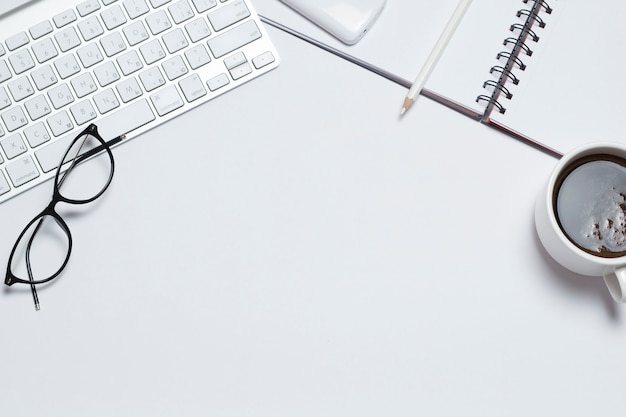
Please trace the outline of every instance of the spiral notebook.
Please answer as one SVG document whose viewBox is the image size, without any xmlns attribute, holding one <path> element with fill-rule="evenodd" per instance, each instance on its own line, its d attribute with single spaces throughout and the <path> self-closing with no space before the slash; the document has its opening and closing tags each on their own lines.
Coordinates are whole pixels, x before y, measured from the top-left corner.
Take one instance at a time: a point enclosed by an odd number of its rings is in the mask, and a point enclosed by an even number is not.
<svg viewBox="0 0 626 417">
<path fill-rule="evenodd" d="M 626 120 L 623 116 L 626 105 L 622 95 L 626 92 L 626 60 L 621 43 L 626 34 L 626 6 L 623 2 L 568 0 L 475 0 L 444 54 L 426 87 L 461 104 L 467 109 L 481 114 L 481 121 L 558 155 L 588 142 L 605 141 L 626 143 Z"/>
<path fill-rule="evenodd" d="M 452 108 L 510 135 L 558 156 L 579 145 L 593 141 L 626 142 L 626 119 L 621 116 L 626 108 L 622 95 L 626 90 L 626 59 L 621 41 L 626 38 L 626 3 L 604 0 L 474 0 L 464 17 L 425 86 L 426 90 L 450 101 Z M 341 44 L 277 1 L 255 0 L 261 13 L 358 59 L 381 69 L 410 84 L 419 71 L 457 4 L 459 0 L 437 0 L 388 1 L 380 17 L 369 33 L 356 45 L 349 47 Z M 419 117 L 413 107 L 404 117 Z M 399 107 L 405 97 L 399 97 Z"/>
</svg>

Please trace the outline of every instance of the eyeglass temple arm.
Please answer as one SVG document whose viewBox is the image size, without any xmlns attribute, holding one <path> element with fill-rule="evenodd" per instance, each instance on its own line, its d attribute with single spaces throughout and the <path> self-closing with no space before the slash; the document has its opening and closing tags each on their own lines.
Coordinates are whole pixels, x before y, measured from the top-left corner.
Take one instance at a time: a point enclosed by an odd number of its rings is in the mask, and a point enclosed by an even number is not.
<svg viewBox="0 0 626 417">
<path fill-rule="evenodd" d="M 120 142 L 126 138 L 125 134 L 121 135 L 104 143 L 104 145 L 100 145 L 80 155 L 75 161 L 76 164 L 80 163 L 92 156 L 100 152 L 106 148 L 104 147 L 110 147 Z"/>
</svg>

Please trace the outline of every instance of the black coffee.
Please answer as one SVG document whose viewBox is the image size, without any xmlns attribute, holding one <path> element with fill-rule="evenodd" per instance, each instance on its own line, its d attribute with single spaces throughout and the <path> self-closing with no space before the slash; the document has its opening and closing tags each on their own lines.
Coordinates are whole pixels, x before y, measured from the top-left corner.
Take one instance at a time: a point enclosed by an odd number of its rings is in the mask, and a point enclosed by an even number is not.
<svg viewBox="0 0 626 417">
<path fill-rule="evenodd" d="M 626 159 L 609 155 L 599 154 L 584 157 L 570 164 L 557 179 L 553 201 L 557 219 L 562 230 L 569 240 L 586 252 L 603 257 L 616 257 L 626 255 Z"/>
</svg>

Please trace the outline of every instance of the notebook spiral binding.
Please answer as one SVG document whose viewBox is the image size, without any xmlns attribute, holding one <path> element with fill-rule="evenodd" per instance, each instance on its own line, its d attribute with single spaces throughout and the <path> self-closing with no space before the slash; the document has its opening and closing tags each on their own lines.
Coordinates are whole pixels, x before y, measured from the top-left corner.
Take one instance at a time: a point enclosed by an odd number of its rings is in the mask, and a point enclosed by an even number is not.
<svg viewBox="0 0 626 417">
<path fill-rule="evenodd" d="M 503 96 L 507 99 L 511 99 L 513 95 L 504 85 L 510 81 L 515 85 L 519 84 L 519 79 L 513 72 L 517 70 L 524 71 L 526 66 L 520 56 L 531 56 L 533 52 L 527 42 L 539 42 L 539 37 L 533 29 L 534 25 L 543 28 L 547 25 L 540 15 L 541 13 L 552 14 L 552 8 L 543 0 L 521 0 L 526 4 L 532 3 L 532 7 L 521 9 L 515 14 L 519 18 L 525 18 L 524 24 L 516 23 L 511 25 L 509 29 L 516 35 L 505 39 L 503 45 L 512 49 L 498 53 L 496 59 L 499 61 L 506 60 L 504 66 L 497 65 L 490 68 L 490 74 L 494 75 L 499 74 L 497 80 L 488 80 L 483 83 L 483 89 L 491 88 L 491 95 L 481 94 L 476 98 L 476 102 L 485 102 L 486 106 L 483 116 L 483 120 L 487 120 L 494 109 L 501 113 L 505 113 L 506 109 L 499 99 Z"/>
</svg>

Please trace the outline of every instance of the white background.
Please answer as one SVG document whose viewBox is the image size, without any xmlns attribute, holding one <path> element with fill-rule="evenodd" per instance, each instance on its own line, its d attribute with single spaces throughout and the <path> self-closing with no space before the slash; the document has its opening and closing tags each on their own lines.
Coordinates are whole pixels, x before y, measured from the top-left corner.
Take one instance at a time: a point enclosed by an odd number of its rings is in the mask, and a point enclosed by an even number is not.
<svg viewBox="0 0 626 417">
<path fill-rule="evenodd" d="M 28 289 L 13 287 L 0 291 L 0 413 L 9 416 L 170 416 L 174 415 L 259 416 L 451 416 L 608 415 L 622 412 L 626 375 L 624 306 L 613 303 L 600 278 L 576 276 L 556 265 L 541 248 L 533 224 L 533 203 L 557 160 L 421 97 L 401 121 L 397 116 L 407 90 L 273 29 L 268 29 L 283 58 L 280 68 L 115 149 L 117 168 L 112 188 L 96 203 L 78 210 L 59 205 L 72 231 L 75 245 L 70 263 L 60 279 L 39 291 L 43 310 L 35 313 Z M 52 184 L 46 183 L 0 206 L 0 262 L 5 263 L 14 240 L 24 224 L 48 202 Z"/>
</svg>

